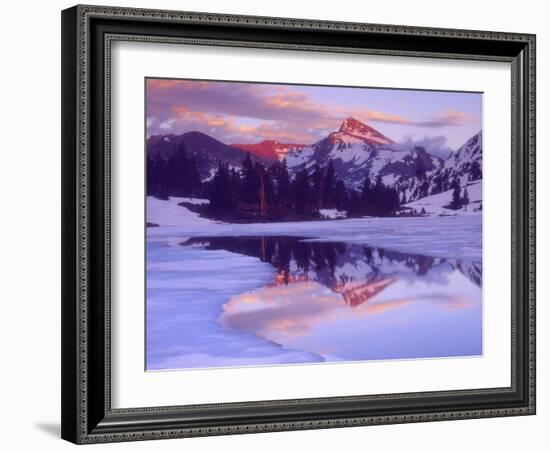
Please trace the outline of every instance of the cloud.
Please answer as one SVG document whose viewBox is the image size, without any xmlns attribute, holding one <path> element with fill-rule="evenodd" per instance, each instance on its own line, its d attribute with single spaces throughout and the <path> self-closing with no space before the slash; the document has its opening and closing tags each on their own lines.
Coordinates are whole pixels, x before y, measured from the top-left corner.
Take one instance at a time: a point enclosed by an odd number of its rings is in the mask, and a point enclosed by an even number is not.
<svg viewBox="0 0 550 450">
<path fill-rule="evenodd" d="M 210 135 L 226 143 L 254 143 L 266 139 L 272 139 L 284 142 L 299 143 L 311 143 L 311 134 L 301 129 L 299 124 L 295 124 L 278 121 L 263 121 L 256 124 L 244 123 L 236 117 L 225 114 L 215 114 L 199 111 L 192 111 L 185 107 L 173 107 L 171 117 L 161 122 L 154 120 L 147 120 L 148 135 L 167 133 L 172 133 L 176 134 L 188 131 L 199 131 Z"/>
<path fill-rule="evenodd" d="M 171 132 L 178 133 L 194 130 L 205 132 L 227 143 L 234 142 L 242 143 L 253 142 L 264 139 L 272 139 L 300 143 L 312 143 L 322 137 L 322 133 L 335 126 L 335 120 L 330 120 L 330 111 L 311 101 L 306 94 L 294 91 L 286 86 L 266 85 L 243 83 L 206 82 L 183 80 L 148 80 L 147 101 L 147 112 L 149 117 L 153 119 L 148 122 L 148 135 L 166 133 L 169 127 Z M 178 119 L 173 121 L 174 115 Z"/>
<path fill-rule="evenodd" d="M 361 120 L 368 122 L 373 122 L 397 124 L 428 128 L 437 128 L 451 126 L 465 126 L 475 123 L 476 119 L 470 114 L 461 111 L 453 110 L 446 110 L 432 117 L 422 121 L 416 121 L 400 115 L 388 114 L 380 111 L 370 110 L 357 110 L 352 113 L 353 116 L 357 117 Z"/>
<path fill-rule="evenodd" d="M 175 104 L 182 104 L 189 109 L 197 111 L 208 111 L 212 113 L 224 114 L 263 120 L 289 120 L 298 119 L 303 120 L 322 119 L 326 117 L 326 107 L 320 109 L 318 104 L 309 100 L 307 95 L 284 87 L 271 85 L 233 82 L 211 82 L 187 80 L 148 80 L 148 106 L 169 108 Z"/>
<path fill-rule="evenodd" d="M 434 136 L 429 137 L 425 136 L 421 138 L 415 138 L 411 135 L 407 135 L 402 140 L 397 143 L 392 145 L 393 148 L 397 150 L 409 150 L 417 146 L 423 147 L 427 152 L 440 158 L 445 159 L 451 154 L 452 150 L 449 145 L 446 137 L 442 135 Z"/>
<path fill-rule="evenodd" d="M 176 123 L 176 119 L 175 118 L 171 118 L 167 120 L 158 124 L 158 127 L 163 130 L 166 131 L 172 131 L 174 123 Z"/>
<path fill-rule="evenodd" d="M 405 117 L 398 115 L 385 113 L 381 111 L 371 110 L 361 109 L 363 110 L 356 110 L 349 114 L 348 115 L 355 117 L 364 122 L 370 122 L 368 121 L 383 123 L 388 123 L 406 125 L 414 125 L 415 123 L 411 120 Z"/>
<path fill-rule="evenodd" d="M 342 299 L 342 294 L 332 291 L 317 281 L 305 281 L 291 284 L 265 287 L 239 295 L 233 296 L 223 307 L 223 312 L 220 317 L 220 322 L 227 327 L 252 333 L 280 343 L 285 343 L 301 336 L 310 335 L 317 326 L 331 322 L 341 322 L 371 315 L 380 315 L 408 308 L 418 302 L 428 302 L 438 307 L 453 310 L 459 310 L 471 307 L 471 302 L 461 296 L 441 294 L 432 298 L 428 295 L 409 297 L 391 297 L 379 302 L 374 297 L 354 308 L 347 305 Z"/>
<path fill-rule="evenodd" d="M 447 110 L 428 120 L 414 123 L 415 125 L 421 127 L 436 128 L 448 126 L 460 126 L 469 125 L 475 123 L 475 118 L 471 115 L 467 113 L 459 111 L 453 110 Z"/>
<path fill-rule="evenodd" d="M 474 120 L 469 114 L 454 110 L 448 110 L 422 121 L 413 120 L 405 116 L 372 109 L 333 105 L 316 101 L 308 93 L 291 86 L 237 82 L 218 82 L 189 80 L 147 79 L 147 135 L 171 132 L 177 134 L 193 130 L 205 132 L 226 143 L 248 143 L 266 139 L 308 144 L 314 143 L 336 129 L 345 118 L 351 115 L 365 122 L 369 122 L 429 128 L 468 125 Z"/>
<path fill-rule="evenodd" d="M 210 82 L 187 80 L 153 80 L 148 80 L 148 111 L 169 111 L 173 105 L 185 105 L 185 109 L 250 118 L 258 120 L 288 122 L 299 121 L 302 129 L 321 130 L 334 129 L 346 116 L 353 115 L 367 121 L 404 124 L 411 124 L 412 121 L 404 117 L 379 111 L 367 109 L 352 111 L 345 107 L 336 107 L 313 101 L 306 93 L 295 91 L 287 86 L 245 83 Z"/>
</svg>

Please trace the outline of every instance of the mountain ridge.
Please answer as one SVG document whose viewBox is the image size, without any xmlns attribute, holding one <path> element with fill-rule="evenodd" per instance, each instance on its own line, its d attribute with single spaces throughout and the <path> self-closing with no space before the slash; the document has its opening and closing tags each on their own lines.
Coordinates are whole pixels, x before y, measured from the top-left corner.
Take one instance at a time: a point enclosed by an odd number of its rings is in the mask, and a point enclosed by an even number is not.
<svg viewBox="0 0 550 450">
<path fill-rule="evenodd" d="M 343 180 L 348 188 L 360 190 L 367 175 L 373 181 L 379 178 L 385 185 L 396 187 L 407 201 L 412 201 L 450 189 L 452 179 L 459 179 L 461 186 L 482 178 L 482 131 L 469 138 L 458 150 L 451 153 L 447 159 L 442 159 L 428 152 L 424 147 L 414 146 L 409 149 L 394 149 L 395 142 L 372 127 L 350 116 L 343 120 L 337 130 L 311 145 L 283 143 L 275 140 L 266 140 L 253 144 L 226 144 L 204 133 L 193 131 L 181 134 L 154 135 L 147 139 L 147 154 L 167 159 L 182 145 L 195 157 L 202 181 L 207 181 L 211 179 L 220 161 L 239 169 L 247 153 L 256 161 L 268 166 L 277 161 L 285 160 L 290 171 L 294 173 L 304 169 L 311 173 L 316 166 L 325 167 L 331 160 L 337 177 Z"/>
<path fill-rule="evenodd" d="M 275 162 L 276 161 L 281 161 L 285 157 L 287 153 L 293 150 L 302 149 L 308 146 L 307 144 L 283 143 L 276 140 L 264 140 L 257 143 L 240 144 L 236 143 L 230 144 L 230 146 L 249 152 L 253 155 Z"/>
<path fill-rule="evenodd" d="M 209 180 L 212 176 L 220 161 L 228 164 L 234 167 L 239 167 L 244 159 L 245 155 L 244 151 L 226 144 L 204 133 L 197 131 L 192 131 L 177 135 L 172 134 L 164 135 L 156 135 L 150 136 L 147 140 L 147 155 L 151 157 L 158 156 L 166 160 L 170 158 L 178 149 L 182 144 L 190 155 L 196 157 L 199 172 L 203 181 Z M 255 160 L 265 164 L 269 164 L 269 160 L 254 155 Z"/>
<path fill-rule="evenodd" d="M 360 189 L 366 175 L 374 180 L 379 174 L 383 179 L 384 184 L 388 185 L 396 183 L 402 177 L 410 177 L 422 172 L 432 171 L 442 165 L 442 160 L 436 156 L 430 154 L 422 147 L 414 147 L 408 150 L 397 149 L 393 148 L 394 142 L 373 128 L 349 116 L 342 123 L 338 131 L 330 133 L 327 137 L 314 144 L 308 149 L 303 149 L 299 152 L 292 151 L 287 154 L 287 163 L 292 170 L 310 169 L 316 165 L 324 166 L 332 159 L 338 177 L 341 177 L 349 188 Z"/>
</svg>

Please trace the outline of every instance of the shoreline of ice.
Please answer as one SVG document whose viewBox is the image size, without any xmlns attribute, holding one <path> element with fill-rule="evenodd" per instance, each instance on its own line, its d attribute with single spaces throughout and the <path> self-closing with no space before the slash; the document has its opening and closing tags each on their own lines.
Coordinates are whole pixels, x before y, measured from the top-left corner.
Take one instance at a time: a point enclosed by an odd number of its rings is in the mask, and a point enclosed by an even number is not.
<svg viewBox="0 0 550 450">
<path fill-rule="evenodd" d="M 292 222 L 237 224 L 217 222 L 204 218 L 182 206 L 178 205 L 183 199 L 171 198 L 167 201 L 147 197 L 148 214 L 147 221 L 155 223 L 161 226 L 147 229 L 147 237 L 154 240 L 175 239 L 179 237 L 218 236 L 255 236 L 284 235 L 305 237 L 309 240 L 354 243 L 429 256 L 440 257 L 451 257 L 469 261 L 482 261 L 482 214 L 477 214 L 442 217 L 438 216 L 420 217 L 364 218 L 303 222 Z"/>
<path fill-rule="evenodd" d="M 255 258 L 222 250 L 206 251 L 200 247 L 168 245 L 162 242 L 149 242 L 147 265 L 147 325 L 146 362 L 147 370 L 185 369 L 278 364 L 322 362 L 321 356 L 305 351 L 289 349 L 252 333 L 244 333 L 224 326 L 218 321 L 226 302 L 234 296 L 258 289 L 272 281 L 276 272 L 274 267 Z M 217 283 L 205 283 L 205 267 L 209 268 Z"/>
</svg>

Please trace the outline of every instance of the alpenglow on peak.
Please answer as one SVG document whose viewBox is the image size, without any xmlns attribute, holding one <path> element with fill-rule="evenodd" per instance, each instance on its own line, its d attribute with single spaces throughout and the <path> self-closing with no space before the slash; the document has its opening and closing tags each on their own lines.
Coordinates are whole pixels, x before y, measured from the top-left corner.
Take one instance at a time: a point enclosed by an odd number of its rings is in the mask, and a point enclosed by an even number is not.
<svg viewBox="0 0 550 450">
<path fill-rule="evenodd" d="M 340 126 L 339 131 L 341 133 L 345 133 L 364 140 L 372 144 L 385 145 L 393 144 L 394 142 L 372 127 L 362 122 L 355 118 L 350 116 L 345 119 Z"/>
</svg>

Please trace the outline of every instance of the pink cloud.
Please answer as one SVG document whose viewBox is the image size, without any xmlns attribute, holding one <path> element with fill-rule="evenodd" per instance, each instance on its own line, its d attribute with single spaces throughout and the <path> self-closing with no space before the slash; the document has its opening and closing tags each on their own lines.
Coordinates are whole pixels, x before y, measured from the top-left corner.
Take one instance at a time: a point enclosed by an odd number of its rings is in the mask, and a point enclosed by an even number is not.
<svg viewBox="0 0 550 450">
<path fill-rule="evenodd" d="M 373 110 L 363 110 L 365 109 L 353 111 L 350 115 L 351 115 L 365 122 L 371 121 L 385 123 L 390 123 L 408 125 L 412 125 L 415 123 L 408 118 L 398 115 L 385 113 L 385 112 Z"/>
<path fill-rule="evenodd" d="M 147 79 L 147 103 L 148 135 L 170 132 L 177 134 L 189 131 L 200 131 L 210 134 L 226 143 L 236 142 L 249 143 L 269 139 L 306 144 L 315 142 L 337 128 L 345 117 L 352 115 L 366 122 L 373 122 L 431 128 L 472 124 L 473 118 L 468 114 L 460 111 L 446 110 L 435 116 L 422 121 L 414 120 L 404 116 L 367 108 L 353 109 L 315 102 L 307 93 L 294 90 L 290 86 L 239 82 L 218 82 L 195 80 Z"/>
<path fill-rule="evenodd" d="M 432 118 L 425 121 L 417 122 L 416 123 L 417 126 L 433 128 L 437 128 L 447 126 L 461 126 L 470 124 L 475 123 L 475 118 L 469 114 L 461 111 L 451 110 L 446 110 L 437 115 Z"/>
</svg>

